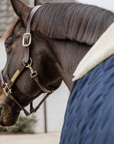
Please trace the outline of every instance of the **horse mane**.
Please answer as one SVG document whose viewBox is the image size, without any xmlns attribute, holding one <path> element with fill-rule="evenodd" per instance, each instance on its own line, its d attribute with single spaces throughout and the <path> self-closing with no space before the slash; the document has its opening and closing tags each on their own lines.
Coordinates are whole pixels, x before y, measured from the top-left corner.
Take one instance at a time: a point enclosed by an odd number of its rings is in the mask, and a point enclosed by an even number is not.
<svg viewBox="0 0 114 144">
<path fill-rule="evenodd" d="M 52 39 L 69 39 L 73 41 L 77 41 L 81 43 L 85 43 L 91 45 L 93 45 L 107 28 L 109 27 L 114 20 L 114 14 L 111 12 L 107 10 L 100 8 L 96 6 L 89 5 L 78 3 L 47 3 L 40 7 L 40 8 L 34 17 L 34 20 L 32 26 L 32 30 L 34 30 L 38 31 L 42 34 Z"/>
<path fill-rule="evenodd" d="M 78 3 L 46 3 L 37 10 L 39 11 L 35 14 L 34 19 L 32 25 L 32 30 L 38 31 L 42 34 L 52 39 L 58 39 L 63 40 L 68 39 L 74 41 L 80 42 L 81 43 L 85 43 L 89 45 L 93 45 L 103 33 L 114 21 L 114 13 L 111 12 L 107 10 L 100 8 L 96 6 L 89 5 Z M 13 31 L 19 20 L 19 17 L 10 27 L 2 37 L 1 40 L 5 40 L 8 37 L 12 35 Z"/>
</svg>

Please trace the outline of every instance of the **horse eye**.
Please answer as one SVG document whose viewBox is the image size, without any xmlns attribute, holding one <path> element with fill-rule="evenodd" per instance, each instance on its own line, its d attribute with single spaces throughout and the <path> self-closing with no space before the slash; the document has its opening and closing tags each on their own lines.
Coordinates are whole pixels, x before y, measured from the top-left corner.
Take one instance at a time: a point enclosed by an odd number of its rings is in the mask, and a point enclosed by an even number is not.
<svg viewBox="0 0 114 144">
<path fill-rule="evenodd" d="M 10 48 L 9 47 L 9 45 L 6 45 L 6 49 Z"/>
<path fill-rule="evenodd" d="M 9 53 L 11 49 L 11 45 L 5 42 L 5 48 L 7 53 Z"/>
<path fill-rule="evenodd" d="M 7 54 L 9 51 L 10 53 L 10 51 L 12 47 L 11 47 L 13 43 L 13 37 L 11 36 L 9 37 L 5 40 L 5 46 Z"/>
</svg>

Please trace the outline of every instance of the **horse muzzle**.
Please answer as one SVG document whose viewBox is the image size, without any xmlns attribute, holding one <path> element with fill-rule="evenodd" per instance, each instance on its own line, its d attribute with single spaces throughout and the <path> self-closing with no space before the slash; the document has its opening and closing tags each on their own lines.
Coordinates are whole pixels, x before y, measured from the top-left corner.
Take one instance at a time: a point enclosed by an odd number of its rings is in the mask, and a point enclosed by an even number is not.
<svg viewBox="0 0 114 144">
<path fill-rule="evenodd" d="M 1 99 L 0 104 L 0 126 L 11 126 L 15 124 L 18 118 L 20 111 L 17 112 L 14 107 L 12 103 L 11 105 L 4 101 L 5 100 L 2 101 Z"/>
</svg>

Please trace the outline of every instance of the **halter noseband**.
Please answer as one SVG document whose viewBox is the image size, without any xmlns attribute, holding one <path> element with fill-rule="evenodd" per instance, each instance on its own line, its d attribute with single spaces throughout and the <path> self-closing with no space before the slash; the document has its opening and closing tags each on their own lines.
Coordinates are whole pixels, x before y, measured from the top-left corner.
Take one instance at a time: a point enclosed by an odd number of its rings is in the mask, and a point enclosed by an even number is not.
<svg viewBox="0 0 114 144">
<path fill-rule="evenodd" d="M 41 105 L 45 100 L 53 91 L 46 89 L 40 82 L 38 77 L 38 73 L 37 72 L 33 70 L 32 65 L 32 60 L 29 56 L 29 47 L 31 43 L 31 37 L 30 28 L 32 19 L 35 13 L 39 8 L 41 6 L 37 6 L 33 8 L 29 16 L 27 23 L 27 27 L 26 32 L 23 36 L 23 39 L 22 44 L 25 48 L 24 55 L 24 59 L 23 59 L 21 64 L 19 68 L 14 74 L 10 80 L 9 83 L 5 83 L 3 76 L 2 70 L 0 76 L 2 84 L 3 91 L 6 96 L 10 98 L 17 103 L 17 104 L 21 109 L 22 110 L 23 110 L 26 116 L 30 116 L 32 115 L 38 110 Z M 12 92 L 12 86 L 13 86 L 15 82 L 18 78 L 25 68 L 29 68 L 30 72 L 30 76 L 37 84 L 44 93 L 48 93 L 46 95 L 34 110 L 34 107 L 33 109 L 32 102 L 30 104 L 30 112 L 26 111 L 23 106 L 21 106 L 19 102 L 13 97 Z"/>
</svg>

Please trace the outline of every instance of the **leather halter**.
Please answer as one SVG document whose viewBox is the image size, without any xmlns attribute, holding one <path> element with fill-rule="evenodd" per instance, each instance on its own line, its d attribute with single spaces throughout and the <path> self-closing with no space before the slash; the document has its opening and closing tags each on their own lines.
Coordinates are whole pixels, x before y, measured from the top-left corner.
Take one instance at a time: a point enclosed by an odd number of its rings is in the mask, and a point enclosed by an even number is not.
<svg viewBox="0 0 114 144">
<path fill-rule="evenodd" d="M 29 47 L 31 43 L 31 33 L 30 28 L 32 19 L 37 10 L 41 7 L 39 6 L 37 6 L 33 8 L 29 16 L 27 23 L 27 27 L 26 32 L 23 36 L 23 39 L 22 44 L 25 49 L 24 54 L 24 59 L 23 59 L 21 64 L 19 68 L 14 74 L 8 83 L 5 83 L 3 76 L 2 70 L 0 76 L 2 84 L 3 91 L 6 96 L 10 98 L 17 103 L 17 104 L 21 109 L 22 110 L 23 110 L 26 116 L 30 116 L 34 114 L 39 108 L 41 105 L 45 100 L 53 91 L 46 89 L 40 82 L 38 77 L 38 73 L 37 72 L 33 70 L 32 65 L 32 60 L 29 56 Z M 21 107 L 21 104 L 13 97 L 12 92 L 12 88 L 15 82 L 18 78 L 25 68 L 29 68 L 30 72 L 30 76 L 36 83 L 44 93 L 48 93 L 47 94 L 38 105 L 35 109 L 33 108 L 32 103 L 31 101 L 30 105 L 30 112 L 26 111 L 22 105 Z"/>
</svg>

